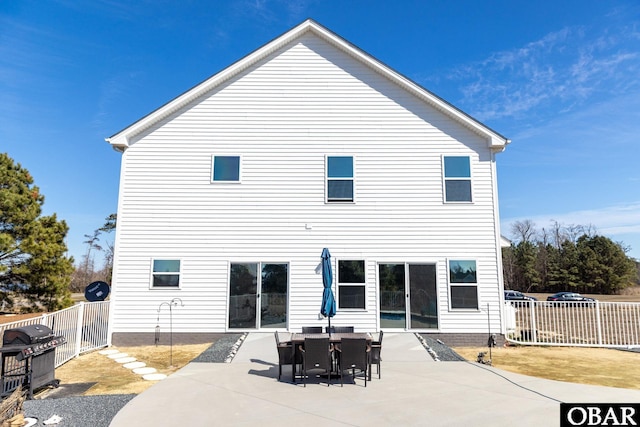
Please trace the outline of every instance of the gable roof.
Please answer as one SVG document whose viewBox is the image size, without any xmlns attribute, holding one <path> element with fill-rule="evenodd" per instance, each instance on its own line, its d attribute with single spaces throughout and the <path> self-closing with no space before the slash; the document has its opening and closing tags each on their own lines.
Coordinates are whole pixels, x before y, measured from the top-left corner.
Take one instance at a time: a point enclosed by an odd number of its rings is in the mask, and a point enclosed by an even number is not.
<svg viewBox="0 0 640 427">
<path fill-rule="evenodd" d="M 386 65 L 311 19 L 308 19 L 300 24 L 199 84 L 180 95 L 112 136 L 105 139 L 118 151 L 124 151 L 129 145 L 130 141 L 134 137 L 213 89 L 232 78 L 292 41 L 310 32 L 359 61 L 427 103 L 486 139 L 489 147 L 496 151 L 502 151 L 511 141 L 449 103 Z"/>
</svg>

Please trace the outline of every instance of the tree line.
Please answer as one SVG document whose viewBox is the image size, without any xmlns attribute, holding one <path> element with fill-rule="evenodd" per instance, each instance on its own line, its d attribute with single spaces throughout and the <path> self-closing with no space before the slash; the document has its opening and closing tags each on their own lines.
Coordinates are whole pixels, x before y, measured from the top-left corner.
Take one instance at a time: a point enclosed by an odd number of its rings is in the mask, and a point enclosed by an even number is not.
<svg viewBox="0 0 640 427">
<path fill-rule="evenodd" d="M 638 262 L 626 255 L 630 248 L 597 233 L 593 226 L 571 225 L 567 226 L 554 221 L 549 228 L 538 229 L 531 220 L 515 222 L 511 227 L 512 241 L 511 246 L 502 250 L 505 289 L 511 289 L 526 292 L 550 292 L 569 291 L 582 293 L 615 294 L 628 287 L 639 283 L 639 275 Z"/>
</svg>

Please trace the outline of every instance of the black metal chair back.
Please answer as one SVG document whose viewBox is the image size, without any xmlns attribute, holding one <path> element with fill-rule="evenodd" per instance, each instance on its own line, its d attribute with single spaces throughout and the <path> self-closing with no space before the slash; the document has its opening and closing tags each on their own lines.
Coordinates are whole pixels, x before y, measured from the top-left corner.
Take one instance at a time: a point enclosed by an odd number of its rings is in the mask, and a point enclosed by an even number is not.
<svg viewBox="0 0 640 427">
<path fill-rule="evenodd" d="M 315 327 L 315 326 L 313 327 L 302 327 L 302 333 L 322 333 L 322 328 L 321 326 Z"/>
<path fill-rule="evenodd" d="M 327 333 L 353 333 L 354 331 L 354 327 L 352 326 L 332 326 L 331 328 L 327 327 L 325 327 L 326 334 Z"/>
<path fill-rule="evenodd" d="M 292 381 L 295 370 L 293 366 L 294 360 L 294 350 L 291 342 L 284 342 L 280 341 L 278 331 L 274 332 L 278 354 L 279 363 L 278 380 L 282 379 L 281 378 L 283 365 L 292 365 Z"/>
<path fill-rule="evenodd" d="M 324 374 L 328 375 L 328 385 L 330 385 L 331 379 L 331 368 L 332 370 L 331 356 L 332 348 L 328 338 L 306 338 L 304 342 L 304 348 L 301 349 L 303 357 L 303 383 L 306 388 L 306 379 L 309 371 L 319 371 Z"/>
<path fill-rule="evenodd" d="M 378 341 L 373 341 L 371 344 L 371 348 L 369 356 L 369 380 L 371 380 L 371 371 L 372 373 L 371 365 L 375 364 L 377 368 L 377 372 L 380 380 L 381 376 L 381 353 L 382 347 L 383 331 L 380 331 Z"/>
<path fill-rule="evenodd" d="M 343 338 L 340 343 L 340 350 L 339 367 L 342 386 L 343 384 L 343 372 L 350 369 L 355 383 L 356 374 L 356 370 L 360 371 L 364 374 L 365 388 L 367 384 L 367 376 L 369 363 L 368 348 L 366 339 L 359 339 Z"/>
</svg>

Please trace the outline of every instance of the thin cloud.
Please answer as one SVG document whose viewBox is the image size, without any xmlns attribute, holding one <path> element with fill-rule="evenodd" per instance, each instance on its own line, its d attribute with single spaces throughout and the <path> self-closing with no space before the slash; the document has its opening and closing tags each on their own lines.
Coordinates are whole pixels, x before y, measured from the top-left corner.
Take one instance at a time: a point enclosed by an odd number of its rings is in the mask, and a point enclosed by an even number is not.
<svg viewBox="0 0 640 427">
<path fill-rule="evenodd" d="M 450 81 L 459 82 L 462 99 L 457 103 L 481 121 L 509 117 L 523 117 L 537 110 L 535 114 L 540 114 L 540 107 L 549 107 L 551 115 L 568 111 L 599 93 L 618 94 L 640 89 L 640 44 L 635 32 L 627 32 L 625 28 L 614 28 L 605 29 L 594 35 L 594 30 L 576 27 L 561 29 L 519 48 L 495 53 L 484 60 L 457 68 L 447 75 Z"/>
</svg>

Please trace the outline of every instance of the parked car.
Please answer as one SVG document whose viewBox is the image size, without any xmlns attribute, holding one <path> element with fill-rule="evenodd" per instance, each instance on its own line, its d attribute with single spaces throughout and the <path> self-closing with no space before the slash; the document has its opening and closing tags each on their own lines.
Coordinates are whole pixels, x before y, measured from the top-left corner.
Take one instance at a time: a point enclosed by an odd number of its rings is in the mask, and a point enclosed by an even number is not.
<svg viewBox="0 0 640 427">
<path fill-rule="evenodd" d="M 504 292 L 504 296 L 505 300 L 510 301 L 527 301 L 531 300 L 533 301 L 537 301 L 537 298 L 523 294 L 522 292 L 510 290 L 505 290 Z"/>
<path fill-rule="evenodd" d="M 559 292 L 548 297 L 547 296 L 547 301 L 559 301 L 580 302 L 591 302 L 596 300 L 592 298 L 583 296 L 581 294 L 572 292 Z"/>
</svg>

